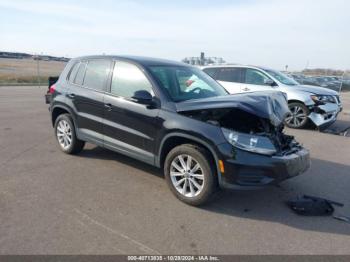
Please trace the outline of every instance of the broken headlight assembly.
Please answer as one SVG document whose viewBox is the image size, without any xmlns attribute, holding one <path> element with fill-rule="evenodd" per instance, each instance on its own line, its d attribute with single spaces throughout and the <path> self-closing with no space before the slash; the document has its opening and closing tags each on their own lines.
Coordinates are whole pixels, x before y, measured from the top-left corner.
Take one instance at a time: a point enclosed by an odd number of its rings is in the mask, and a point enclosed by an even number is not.
<svg viewBox="0 0 350 262">
<path fill-rule="evenodd" d="M 312 95 L 311 98 L 316 105 L 324 105 L 326 103 L 336 103 L 335 98 L 333 96 L 327 95 Z"/>
<path fill-rule="evenodd" d="M 274 145 L 271 140 L 267 137 L 258 135 L 241 133 L 224 128 L 222 128 L 222 131 L 224 135 L 228 142 L 234 146 L 243 150 L 261 154 L 268 155 L 272 155 L 276 153 L 277 151 Z"/>
</svg>

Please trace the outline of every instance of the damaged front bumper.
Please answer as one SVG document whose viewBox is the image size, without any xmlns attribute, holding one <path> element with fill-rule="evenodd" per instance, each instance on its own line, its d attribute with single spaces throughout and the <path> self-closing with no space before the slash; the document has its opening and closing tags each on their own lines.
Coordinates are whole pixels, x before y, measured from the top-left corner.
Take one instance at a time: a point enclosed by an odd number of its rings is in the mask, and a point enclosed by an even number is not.
<svg viewBox="0 0 350 262">
<path fill-rule="evenodd" d="M 311 113 L 307 116 L 317 127 L 321 129 L 326 127 L 330 125 L 336 121 L 338 115 L 342 110 L 342 105 L 337 103 L 327 103 L 323 105 L 319 105 L 311 107 L 310 108 Z"/>
<path fill-rule="evenodd" d="M 220 186 L 223 188 L 232 189 L 251 189 L 260 188 L 267 185 L 273 184 L 277 184 L 289 178 L 294 177 L 305 172 L 310 166 L 310 158 L 309 151 L 303 148 L 293 153 L 279 156 L 272 156 L 262 155 L 238 149 L 229 144 L 230 143 L 225 143 L 218 146 L 219 154 L 221 158 L 224 162 L 225 170 L 219 177 Z"/>
</svg>

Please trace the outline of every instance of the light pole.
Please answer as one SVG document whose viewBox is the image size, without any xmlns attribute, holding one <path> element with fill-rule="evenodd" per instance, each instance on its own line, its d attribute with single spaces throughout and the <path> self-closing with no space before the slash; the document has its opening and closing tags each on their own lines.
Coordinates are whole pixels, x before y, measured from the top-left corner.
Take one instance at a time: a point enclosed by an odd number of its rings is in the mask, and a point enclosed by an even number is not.
<svg viewBox="0 0 350 262">
<path fill-rule="evenodd" d="M 37 79 L 38 87 L 40 87 L 40 65 L 39 60 L 39 58 L 40 60 L 39 55 L 37 55 Z"/>
<path fill-rule="evenodd" d="M 342 76 L 341 75 L 341 80 L 339 90 L 339 97 L 343 86 L 344 77 L 346 72 L 346 70 L 344 70 Z"/>
</svg>

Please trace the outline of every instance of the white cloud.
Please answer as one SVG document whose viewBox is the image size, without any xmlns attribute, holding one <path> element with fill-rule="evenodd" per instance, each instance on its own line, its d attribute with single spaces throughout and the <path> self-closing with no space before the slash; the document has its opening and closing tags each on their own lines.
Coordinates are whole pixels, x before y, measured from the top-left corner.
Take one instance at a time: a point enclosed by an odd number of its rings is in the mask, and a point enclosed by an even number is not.
<svg viewBox="0 0 350 262">
<path fill-rule="evenodd" d="M 17 34 L 19 40 L 15 44 L 8 35 L 16 35 L 16 33 L 1 29 L 3 37 L 0 43 L 0 48 L 11 46 L 21 50 L 25 47 L 32 50 L 72 56 L 96 53 L 125 53 L 150 56 L 160 56 L 179 60 L 183 57 L 197 55 L 201 51 L 205 51 L 207 55 L 222 56 L 228 61 L 264 65 L 281 68 L 287 63 L 291 69 L 301 69 L 309 59 L 310 66 L 321 67 L 350 68 L 350 54 L 348 47 L 350 43 L 349 20 L 348 11 L 350 7 L 350 2 L 337 0 L 331 1 L 278 1 L 274 0 L 221 5 L 217 2 L 211 5 L 197 6 L 188 6 L 185 1 L 179 1 L 179 5 L 168 7 L 165 3 L 161 7 L 149 2 L 119 1 L 117 3 L 101 1 L 92 5 L 85 2 L 77 3 L 65 3 L 49 1 L 30 1 L 16 0 L 18 1 L 0 0 L 0 6 L 30 14 L 37 17 L 42 16 L 42 23 L 30 25 L 27 29 L 21 28 Z M 54 31 L 54 35 L 44 33 Z M 49 14 L 53 19 L 46 19 Z"/>
</svg>

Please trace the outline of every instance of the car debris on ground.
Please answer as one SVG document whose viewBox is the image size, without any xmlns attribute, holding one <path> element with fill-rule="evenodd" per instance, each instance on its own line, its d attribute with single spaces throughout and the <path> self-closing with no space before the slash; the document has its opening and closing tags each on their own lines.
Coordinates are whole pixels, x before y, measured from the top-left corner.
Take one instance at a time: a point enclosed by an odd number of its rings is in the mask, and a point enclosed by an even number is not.
<svg viewBox="0 0 350 262">
<path fill-rule="evenodd" d="M 333 205 L 336 206 L 342 207 L 345 205 L 344 204 L 330 200 L 318 197 L 303 195 L 302 197 L 298 197 L 294 199 L 287 201 L 287 204 L 295 213 L 299 215 L 310 216 L 329 216 L 333 214 L 334 213 L 334 209 Z"/>
</svg>

